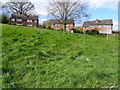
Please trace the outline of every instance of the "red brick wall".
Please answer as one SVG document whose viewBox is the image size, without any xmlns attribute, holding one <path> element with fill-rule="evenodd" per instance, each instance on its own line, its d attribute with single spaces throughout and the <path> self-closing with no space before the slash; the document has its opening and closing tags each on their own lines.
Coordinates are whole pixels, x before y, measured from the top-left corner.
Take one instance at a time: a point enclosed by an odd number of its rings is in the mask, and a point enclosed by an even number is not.
<svg viewBox="0 0 120 90">
<path fill-rule="evenodd" d="M 51 28 L 54 29 L 63 29 L 64 25 L 62 24 L 60 24 L 60 26 L 51 25 Z M 66 24 L 66 28 L 68 29 L 69 32 L 71 29 L 74 29 L 74 25 L 68 24 L 67 26 Z"/>
<path fill-rule="evenodd" d="M 108 27 L 107 25 L 102 25 L 105 27 L 101 28 L 99 26 L 95 26 L 92 28 L 88 27 L 84 28 L 86 27 L 83 27 L 83 32 L 87 30 L 93 30 L 94 28 L 95 27 L 96 27 L 100 30 L 108 30 L 108 29 L 112 30 L 113 27 L 111 26 Z"/>
<path fill-rule="evenodd" d="M 16 19 L 15 17 L 15 21 L 11 21 L 11 24 L 16 24 L 14 25 L 21 24 L 27 26 L 28 24 L 32 24 L 32 27 L 36 26 L 37 28 L 38 26 L 39 21 L 37 19 L 37 23 L 36 21 L 35 23 L 33 19 L 32 22 L 27 22 L 27 19 L 22 21 L 16 21 Z M 11 18 L 10 20 L 12 20 Z"/>
</svg>

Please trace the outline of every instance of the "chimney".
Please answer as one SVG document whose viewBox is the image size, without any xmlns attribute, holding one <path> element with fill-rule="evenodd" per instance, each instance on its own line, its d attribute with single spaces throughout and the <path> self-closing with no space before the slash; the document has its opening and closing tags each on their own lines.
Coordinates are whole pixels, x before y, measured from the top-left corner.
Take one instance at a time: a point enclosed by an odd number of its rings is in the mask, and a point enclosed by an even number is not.
<svg viewBox="0 0 120 90">
<path fill-rule="evenodd" d="M 96 22 L 97 24 L 99 21 L 97 17 Z"/>
</svg>

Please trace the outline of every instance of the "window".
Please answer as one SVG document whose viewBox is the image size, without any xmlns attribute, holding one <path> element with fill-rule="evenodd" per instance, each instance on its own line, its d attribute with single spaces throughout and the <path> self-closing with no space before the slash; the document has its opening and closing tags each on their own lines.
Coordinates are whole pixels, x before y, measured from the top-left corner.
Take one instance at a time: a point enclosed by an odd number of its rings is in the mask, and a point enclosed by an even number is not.
<svg viewBox="0 0 120 90">
<path fill-rule="evenodd" d="M 27 22 L 32 22 L 32 20 L 27 20 Z"/>
<path fill-rule="evenodd" d="M 66 27 L 66 31 L 69 31 L 68 27 L 67 29 Z"/>
<path fill-rule="evenodd" d="M 69 26 L 69 24 L 65 25 L 68 26 Z"/>
<path fill-rule="evenodd" d="M 51 26 L 55 26 L 55 24 L 51 24 Z"/>
<path fill-rule="evenodd" d="M 21 22 L 23 20 L 21 19 L 17 19 L 18 22 Z"/>
<path fill-rule="evenodd" d="M 26 25 L 32 27 L 32 24 L 31 24 Z"/>
<path fill-rule="evenodd" d="M 36 24 L 34 27 L 35 28 L 37 28 Z"/>
<path fill-rule="evenodd" d="M 19 25 L 24 25 L 22 24 L 16 24 Z"/>
<path fill-rule="evenodd" d="M 99 28 L 104 28 L 104 25 L 99 25 Z"/>
<path fill-rule="evenodd" d="M 73 26 L 73 24 L 70 24 L 70 26 Z"/>
<path fill-rule="evenodd" d="M 108 25 L 105 27 L 109 28 L 112 26 Z"/>
<path fill-rule="evenodd" d="M 60 26 L 60 24 L 55 24 L 55 26 Z"/>
<path fill-rule="evenodd" d="M 101 24 L 101 28 L 104 28 L 103 24 L 102 26 Z"/>
<path fill-rule="evenodd" d="M 34 20 L 35 24 L 37 21 L 38 20 Z"/>
<path fill-rule="evenodd" d="M 15 19 L 12 19 L 12 21 L 15 21 Z"/>
<path fill-rule="evenodd" d="M 93 26 L 90 26 L 90 28 L 93 28 Z"/>
<path fill-rule="evenodd" d="M 61 29 L 59 28 L 54 28 L 57 29 Z"/>
</svg>

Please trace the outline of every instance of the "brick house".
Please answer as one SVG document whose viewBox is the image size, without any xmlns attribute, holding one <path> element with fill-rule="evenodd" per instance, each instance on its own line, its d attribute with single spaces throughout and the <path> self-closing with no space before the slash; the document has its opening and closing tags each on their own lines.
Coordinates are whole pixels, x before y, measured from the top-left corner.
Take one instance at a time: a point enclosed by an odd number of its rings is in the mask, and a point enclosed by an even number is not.
<svg viewBox="0 0 120 90">
<path fill-rule="evenodd" d="M 53 19 L 43 22 L 44 24 L 48 25 L 53 29 L 63 29 L 64 26 L 62 21 L 59 19 Z M 72 20 L 68 19 L 70 20 L 67 20 L 66 25 L 67 23 L 66 27 L 66 31 L 71 32 L 69 31 L 74 30 L 74 26 L 75 26 L 74 20 L 70 19 Z"/>
<path fill-rule="evenodd" d="M 37 28 L 38 27 L 39 19 L 38 21 L 38 16 L 27 15 L 19 14 L 11 14 L 10 19 L 10 24 L 16 25 L 20 25 L 32 27 Z"/>
<path fill-rule="evenodd" d="M 113 23 L 112 19 L 100 20 L 97 19 L 93 21 L 85 21 L 82 26 L 83 28 L 83 32 L 85 32 L 87 30 L 92 30 L 96 28 L 99 32 L 100 33 L 108 34 L 112 34 L 113 24 Z"/>
</svg>

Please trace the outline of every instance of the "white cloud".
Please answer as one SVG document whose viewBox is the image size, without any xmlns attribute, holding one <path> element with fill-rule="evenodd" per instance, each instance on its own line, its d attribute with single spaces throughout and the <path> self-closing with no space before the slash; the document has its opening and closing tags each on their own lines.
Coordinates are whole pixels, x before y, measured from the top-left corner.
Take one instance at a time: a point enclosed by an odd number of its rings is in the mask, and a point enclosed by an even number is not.
<svg viewBox="0 0 120 90">
<path fill-rule="evenodd" d="M 4 3 L 8 1 L 9 0 L 1 0 L 2 3 Z"/>
<path fill-rule="evenodd" d="M 49 0 L 30 0 L 28 1 L 35 2 L 47 2 Z M 0 1 L 4 3 L 10 0 L 0 0 Z M 23 1 L 25 0 L 20 0 Z M 19 0 L 15 0 L 17 1 Z"/>
<path fill-rule="evenodd" d="M 35 4 L 35 9 L 37 13 L 37 14 L 42 15 L 47 15 L 46 6 L 47 6 L 47 2 L 33 2 L 34 6 Z"/>
<path fill-rule="evenodd" d="M 94 9 L 102 8 L 106 8 L 113 9 L 114 10 L 118 8 L 118 1 L 120 0 L 87 0 L 85 1 L 89 2 L 90 7 Z"/>
</svg>

